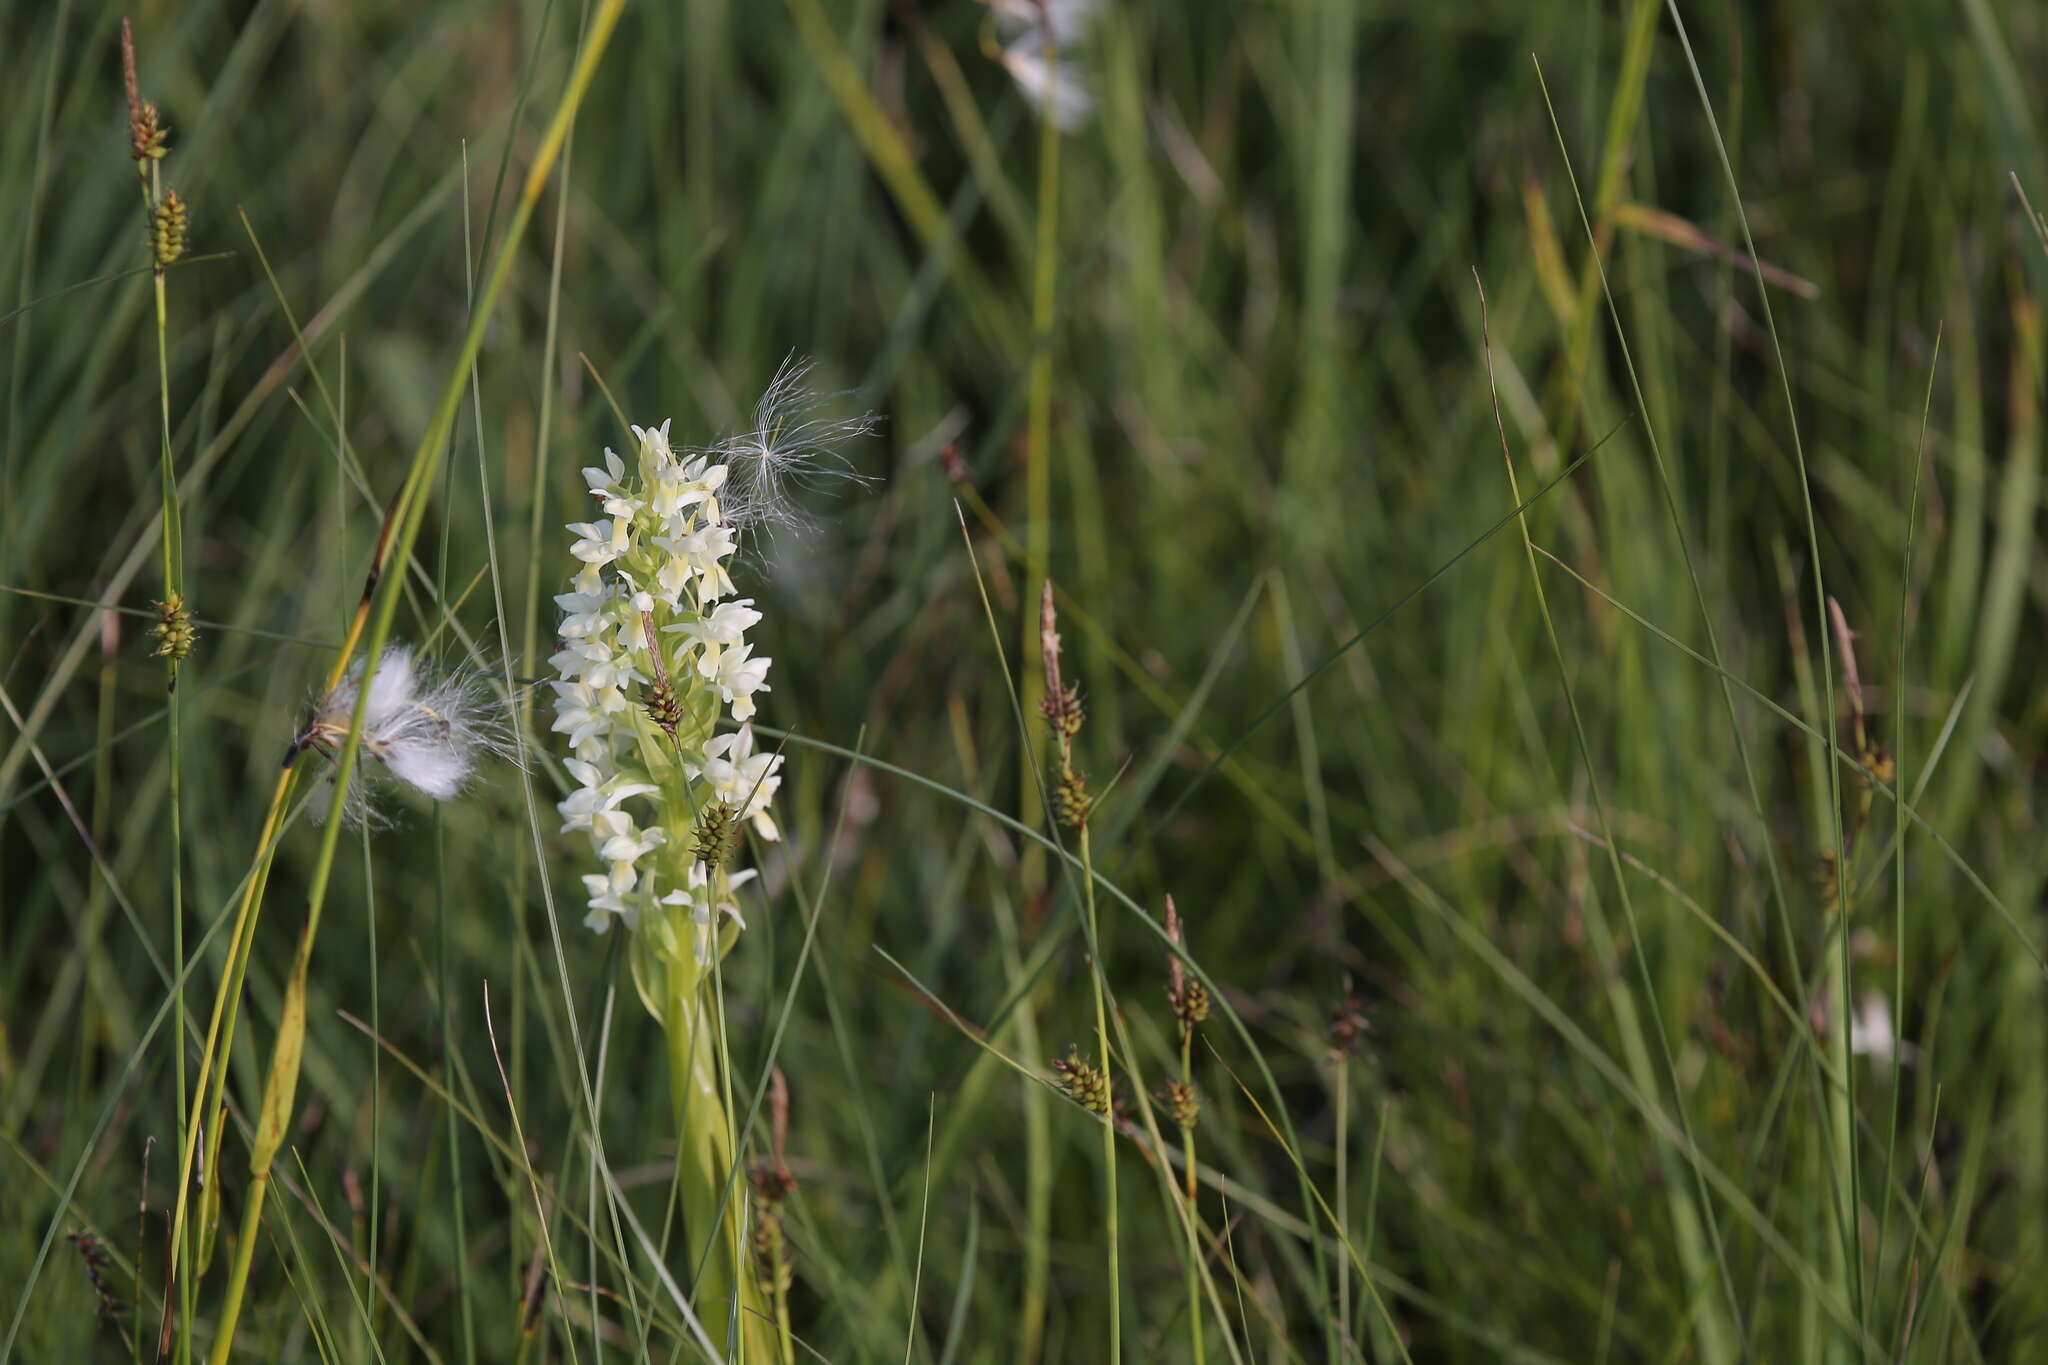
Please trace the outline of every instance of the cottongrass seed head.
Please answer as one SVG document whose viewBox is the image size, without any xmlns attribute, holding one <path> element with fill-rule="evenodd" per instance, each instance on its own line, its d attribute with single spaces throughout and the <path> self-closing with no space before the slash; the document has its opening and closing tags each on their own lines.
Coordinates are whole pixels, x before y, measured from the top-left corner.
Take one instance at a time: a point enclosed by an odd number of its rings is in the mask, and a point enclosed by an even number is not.
<svg viewBox="0 0 2048 1365">
<path fill-rule="evenodd" d="M 511 756 L 511 737 L 500 707 L 478 675 L 464 670 L 438 674 L 418 661 L 410 644 L 387 645 L 371 678 L 363 715 L 360 750 L 363 760 L 372 760 L 391 777 L 437 801 L 451 800 L 468 784 L 482 755 Z M 353 722 L 365 661 L 357 659 L 345 676 L 318 701 L 311 717 L 296 738 L 292 753 L 311 748 L 337 760 Z M 380 822 L 365 762 L 359 762 L 344 802 L 349 820 L 373 826 Z"/>
<path fill-rule="evenodd" d="M 1075 49 L 1091 24 L 1098 6 L 1097 0 L 987 0 L 999 31 L 1007 36 L 1000 47 L 990 46 L 990 54 L 1003 65 L 1033 108 L 1042 111 L 1060 131 L 1070 133 L 1084 124 L 1094 111 L 1094 100 Z"/>
<path fill-rule="evenodd" d="M 799 530 L 813 529 L 813 524 L 798 504 L 797 494 L 843 481 L 864 482 L 841 452 L 846 445 L 876 433 L 879 419 L 869 411 L 852 417 L 834 416 L 830 410 L 842 395 L 819 391 L 808 382 L 813 362 L 792 355 L 784 360 L 755 407 L 751 429 L 730 435 L 701 453 L 727 469 L 719 500 L 726 519 L 737 526 L 752 528 L 776 526 Z"/>
<path fill-rule="evenodd" d="M 986 0 L 1000 28 L 1042 40 L 1047 36 L 1062 47 L 1071 46 L 1082 38 L 1100 6 L 1099 0 Z"/>
<path fill-rule="evenodd" d="M 1084 125 L 1094 110 L 1093 95 L 1083 76 L 1063 58 L 1048 64 L 1042 39 L 1036 32 L 1030 32 L 1000 49 L 997 57 L 1033 108 L 1044 112 L 1062 133 L 1072 133 Z"/>
</svg>

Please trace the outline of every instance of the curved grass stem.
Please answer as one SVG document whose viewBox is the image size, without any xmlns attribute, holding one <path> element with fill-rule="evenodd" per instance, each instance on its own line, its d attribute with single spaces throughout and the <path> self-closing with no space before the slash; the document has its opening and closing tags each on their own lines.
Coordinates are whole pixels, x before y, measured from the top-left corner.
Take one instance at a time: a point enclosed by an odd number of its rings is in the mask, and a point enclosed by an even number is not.
<svg viewBox="0 0 2048 1365">
<path fill-rule="evenodd" d="M 222 1099 L 226 1056 L 231 1047 L 240 996 L 263 892 L 295 782 L 296 764 L 281 769 L 262 828 L 253 867 L 244 885 L 229 943 L 227 964 L 217 988 L 192 1093 L 193 1108 L 181 1111 L 181 1152 L 171 1238 L 172 1272 L 183 1329 L 177 1335 L 177 1356 L 180 1361 L 190 1360 L 191 1288 L 205 1261 L 193 1239 L 187 1211 L 201 1141 L 209 1141 L 200 1182 L 204 1204 L 218 1216 L 218 1159 L 225 1109 Z M 173 1324 L 168 1303 L 161 1347 L 168 1346 Z"/>
<path fill-rule="evenodd" d="M 1197 1162 L 1194 1128 L 1191 1123 L 1182 1129 L 1182 1146 L 1184 1162 L 1184 1188 L 1188 1217 L 1186 1230 L 1187 1252 L 1186 1276 L 1192 1359 L 1195 1365 L 1204 1365 L 1205 1359 L 1202 1322 L 1200 1241 L 1197 1232 L 1199 1217 L 1199 1170 Z M 1191 1052 L 1193 1029 L 1184 1023 L 1181 1029 L 1180 1065 L 1181 1084 L 1192 1095 Z"/>
<path fill-rule="evenodd" d="M 1116 1129 L 1114 1119 L 1114 1086 L 1107 1016 L 1106 993 L 1095 902 L 1092 851 L 1086 822 L 1080 826 L 1079 841 L 1085 913 L 1091 958 L 1091 977 L 1099 1056 L 1105 1092 L 1111 1096 L 1111 1113 L 1101 1126 L 1105 1172 L 1105 1201 L 1103 1219 L 1110 1301 L 1110 1362 L 1114 1365 L 1120 1360 L 1121 1326 Z"/>
</svg>

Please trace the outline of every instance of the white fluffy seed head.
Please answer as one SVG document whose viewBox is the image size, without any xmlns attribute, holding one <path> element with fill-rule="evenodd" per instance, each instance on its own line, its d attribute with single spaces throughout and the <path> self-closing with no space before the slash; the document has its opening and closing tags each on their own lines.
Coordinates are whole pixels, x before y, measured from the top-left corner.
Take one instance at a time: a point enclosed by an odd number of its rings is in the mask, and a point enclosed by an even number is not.
<svg viewBox="0 0 2048 1365">
<path fill-rule="evenodd" d="M 369 688 L 369 696 L 364 718 L 365 734 L 374 734 L 393 724 L 402 723 L 405 711 L 411 705 L 418 686 L 411 647 L 406 645 L 388 646 L 381 656 Z M 359 660 L 351 671 L 347 686 L 347 704 L 352 710 L 363 667 Z"/>
<path fill-rule="evenodd" d="M 421 666 L 409 644 L 387 645 L 371 678 L 363 718 L 358 763 L 345 798 L 346 815 L 354 824 L 381 824 L 372 787 L 366 776 L 372 760 L 391 776 L 437 801 L 453 799 L 468 783 L 482 754 L 510 755 L 513 746 L 503 712 L 478 674 L 459 672 L 437 675 Z M 353 722 L 364 668 L 359 658 L 340 682 L 320 699 L 297 744 L 337 758 Z"/>
<path fill-rule="evenodd" d="M 1094 110 L 1093 96 L 1075 60 L 1063 51 L 1048 65 L 1042 35 L 1032 30 L 1000 49 L 999 59 L 1029 103 L 1063 132 L 1071 133 L 1083 125 Z"/>
<path fill-rule="evenodd" d="M 1028 102 L 1062 132 L 1073 132 L 1091 116 L 1095 104 L 1077 50 L 1098 9 L 1097 0 L 986 0 L 995 15 L 997 30 L 1007 36 L 1000 47 L 991 45 L 988 50 L 1007 70 Z"/>
<path fill-rule="evenodd" d="M 1082 37 L 1099 7 L 1099 0 L 986 0 L 1000 25 L 1013 33 L 1020 32 L 1041 42 L 1048 31 L 1054 42 L 1062 46 L 1072 45 Z"/>
</svg>

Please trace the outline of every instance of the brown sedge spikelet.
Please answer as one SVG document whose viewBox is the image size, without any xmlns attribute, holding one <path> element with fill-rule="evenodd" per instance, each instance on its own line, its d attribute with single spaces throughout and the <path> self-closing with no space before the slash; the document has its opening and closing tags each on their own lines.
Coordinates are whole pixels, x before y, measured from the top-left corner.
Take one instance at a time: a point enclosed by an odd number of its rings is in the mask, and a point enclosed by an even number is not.
<svg viewBox="0 0 2048 1365">
<path fill-rule="evenodd" d="M 1078 829 L 1085 824 L 1094 801 L 1086 786 L 1086 776 L 1073 763 L 1073 741 L 1085 721 L 1085 712 L 1077 687 L 1064 683 L 1059 666 L 1060 644 L 1054 604 L 1053 586 L 1048 578 L 1042 585 L 1040 639 L 1046 692 L 1039 705 L 1054 734 L 1057 746 L 1056 769 L 1050 797 L 1054 819 L 1062 826 Z"/>
<path fill-rule="evenodd" d="M 110 1255 L 102 1241 L 88 1230 L 69 1234 L 67 1238 L 77 1250 L 98 1303 L 98 1314 L 102 1320 L 117 1320 L 125 1315 L 125 1307 L 106 1278 L 111 1262 Z"/>
<path fill-rule="evenodd" d="M 1344 998 L 1332 1013 L 1326 1029 L 1326 1038 L 1333 1054 L 1348 1057 L 1359 1052 L 1371 1030 L 1371 1024 L 1364 1010 L 1364 999 L 1355 988 L 1347 974 L 1344 981 L 1345 993 Z"/>
<path fill-rule="evenodd" d="M 132 26 L 123 18 L 121 36 L 124 86 L 128 104 L 130 153 L 137 166 L 148 219 L 148 242 L 154 266 L 159 272 L 185 254 L 185 235 L 189 220 L 188 206 L 174 190 L 165 190 L 159 197 L 156 166 L 167 152 L 167 130 L 162 125 L 157 107 L 140 94 Z"/>
<path fill-rule="evenodd" d="M 1856 633 L 1851 631 L 1839 602 L 1831 596 L 1828 600 L 1831 625 L 1843 666 L 1844 691 L 1850 708 L 1857 763 L 1864 771 L 1857 775 L 1867 794 L 1870 781 L 1889 784 L 1895 773 L 1895 766 L 1888 749 L 1871 735 L 1854 644 Z"/>
<path fill-rule="evenodd" d="M 769 1093 L 771 1157 L 750 1162 L 749 1173 L 753 1216 L 750 1234 L 756 1274 L 764 1288 L 785 1295 L 793 1284 L 793 1269 L 779 1208 L 799 1184 L 786 1165 L 785 1150 L 789 1106 L 787 1081 L 779 1066 L 771 1071 Z"/>
<path fill-rule="evenodd" d="M 1178 952 L 1169 953 L 1169 983 L 1167 993 L 1170 1006 L 1185 1033 L 1208 1018 L 1210 1010 L 1210 994 L 1202 982 L 1188 974 Z M 1182 923 L 1172 896 L 1167 895 L 1165 905 L 1165 929 L 1170 942 L 1177 948 L 1182 944 Z"/>
<path fill-rule="evenodd" d="M 1067 684 L 1057 692 L 1049 690 L 1040 702 L 1040 708 L 1056 735 L 1069 739 L 1079 732 L 1085 720 L 1085 708 L 1077 685 Z"/>
<path fill-rule="evenodd" d="M 1056 820 L 1067 828 L 1079 828 L 1085 823 L 1094 800 L 1086 787 L 1085 775 L 1071 768 L 1066 768 L 1058 774 L 1052 795 L 1053 812 Z"/>
<path fill-rule="evenodd" d="M 756 1161 L 750 1171 L 750 1179 L 755 1196 L 763 1204 L 771 1208 L 779 1205 L 798 1188 L 798 1182 L 792 1173 L 782 1166 L 768 1162 Z"/>
<path fill-rule="evenodd" d="M 774 1206 L 764 1201 L 757 1189 L 754 1199 L 753 1216 L 750 1234 L 755 1275 L 763 1287 L 777 1293 L 787 1294 L 793 1285 L 793 1264 L 787 1252 L 786 1239 L 781 1216 Z"/>
<path fill-rule="evenodd" d="M 648 717 L 673 740 L 684 717 L 681 701 L 669 681 L 656 625 L 651 612 L 641 612 L 641 619 L 655 676 L 644 702 Z"/>
<path fill-rule="evenodd" d="M 1869 817 L 1876 785 L 1890 785 L 1896 777 L 1896 766 L 1889 750 L 1875 739 L 1869 722 L 1854 644 L 1856 637 L 1838 600 L 1831 596 L 1826 600 L 1830 624 L 1842 663 L 1843 689 L 1851 714 L 1855 761 L 1855 788 L 1853 806 L 1841 835 L 1852 860 Z M 1853 891 L 1855 883 L 1852 862 L 1848 881 L 1844 883 L 1842 850 L 1829 848 L 1819 855 L 1815 886 L 1826 913 L 1831 916 L 1845 908 L 1841 900 L 1845 889 Z"/>
<path fill-rule="evenodd" d="M 1049 579 L 1042 583 L 1040 634 L 1041 653 L 1044 672 L 1045 694 L 1040 703 L 1040 708 L 1064 746 L 1080 730 L 1084 715 L 1077 688 L 1064 684 L 1060 668 L 1061 638 L 1058 634 L 1053 585 Z"/>
<path fill-rule="evenodd" d="M 682 709 L 680 701 L 666 678 L 658 678 L 650 688 L 645 699 L 645 708 L 650 719 L 673 739 L 682 719 Z"/>
<path fill-rule="evenodd" d="M 1838 600 L 1830 595 L 1827 601 L 1831 627 L 1842 663 L 1843 688 L 1851 713 L 1853 733 L 1859 762 L 1868 769 L 1875 748 L 1868 735 L 1867 715 L 1857 659 L 1854 647 L 1855 633 L 1851 630 Z"/>
<path fill-rule="evenodd" d="M 779 1205 L 798 1187 L 794 1176 L 778 1161 L 772 1162 L 755 1161 L 749 1171 L 752 1209 L 750 1236 L 755 1273 L 761 1285 L 772 1292 L 787 1294 L 793 1283 L 793 1263 L 789 1253 Z"/>
<path fill-rule="evenodd" d="M 1183 1129 L 1192 1129 L 1197 1125 L 1200 1109 L 1200 1100 L 1192 1085 L 1178 1080 L 1170 1080 L 1163 1084 L 1158 1093 L 1161 1106 L 1177 1126 Z"/>
<path fill-rule="evenodd" d="M 139 163 L 138 170 L 146 176 L 148 162 L 162 158 L 166 150 L 167 129 L 161 127 L 159 111 L 154 103 L 141 99 L 132 28 L 125 16 L 122 21 L 122 52 L 124 83 L 129 109 L 129 122 L 131 157 Z"/>
<path fill-rule="evenodd" d="M 1052 1066 L 1057 1086 L 1069 1099 L 1096 1114 L 1107 1115 L 1110 1111 L 1110 1093 L 1108 1081 L 1102 1070 L 1093 1063 L 1080 1057 L 1078 1049 L 1070 1045 L 1068 1057 L 1053 1061 Z"/>
</svg>

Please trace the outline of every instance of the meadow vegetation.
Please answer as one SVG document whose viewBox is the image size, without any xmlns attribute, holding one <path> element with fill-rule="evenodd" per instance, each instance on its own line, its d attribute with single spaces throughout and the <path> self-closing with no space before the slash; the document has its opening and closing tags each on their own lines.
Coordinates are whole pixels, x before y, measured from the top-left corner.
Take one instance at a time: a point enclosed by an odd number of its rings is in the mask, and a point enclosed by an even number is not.
<svg viewBox="0 0 2048 1365">
<path fill-rule="evenodd" d="M 136 1 L 133 85 L 123 77 L 121 9 L 92 0 L 0 6 L 0 1360 L 466 1361 L 2023 1361 L 2048 1355 L 2048 843 L 2040 824 L 2044 331 L 2048 11 L 2021 0 L 1859 6 L 1591 0 L 1064 4 L 1041 35 L 1024 0 Z M 698 642 L 705 668 L 625 684 L 667 829 L 678 941 L 605 916 L 631 889 L 598 803 L 592 730 L 553 731 L 571 581 L 588 564 L 637 574 L 669 440 L 691 481 L 698 596 L 618 617 Z"/>
</svg>

